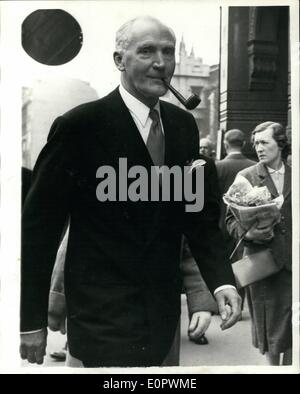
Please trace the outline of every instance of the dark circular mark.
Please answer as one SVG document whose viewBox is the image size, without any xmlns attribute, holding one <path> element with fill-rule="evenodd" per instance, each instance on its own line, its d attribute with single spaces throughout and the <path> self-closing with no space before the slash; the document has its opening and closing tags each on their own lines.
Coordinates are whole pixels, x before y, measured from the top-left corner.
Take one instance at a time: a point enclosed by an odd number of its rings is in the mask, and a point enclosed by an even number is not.
<svg viewBox="0 0 300 394">
<path fill-rule="evenodd" d="M 74 17 L 65 11 L 60 9 L 40 9 L 33 12 L 25 18 L 22 24 L 22 44 L 23 48 L 27 54 L 40 63 L 47 65 L 61 65 L 66 63 L 73 59 L 80 51 L 82 44 L 82 32 L 79 24 Z"/>
</svg>

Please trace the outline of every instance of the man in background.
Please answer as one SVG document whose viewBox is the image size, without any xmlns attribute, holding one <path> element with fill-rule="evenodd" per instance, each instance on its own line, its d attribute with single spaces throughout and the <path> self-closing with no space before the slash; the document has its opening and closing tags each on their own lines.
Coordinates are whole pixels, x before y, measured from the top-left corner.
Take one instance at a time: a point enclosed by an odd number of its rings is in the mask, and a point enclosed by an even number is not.
<svg viewBox="0 0 300 394">
<path fill-rule="evenodd" d="M 199 150 L 200 154 L 209 158 L 214 159 L 215 157 L 215 153 L 214 149 L 213 144 L 209 138 L 201 138 L 199 144 Z"/>
<path fill-rule="evenodd" d="M 246 142 L 244 133 L 238 129 L 231 129 L 226 132 L 224 138 L 224 146 L 226 153 L 226 157 L 220 161 L 216 161 L 216 165 L 218 176 L 220 192 L 222 197 L 226 193 L 233 182 L 238 172 L 255 164 L 255 162 L 247 158 L 242 152 Z M 233 250 L 235 245 L 235 241 L 229 234 L 225 223 L 226 211 L 226 204 L 221 200 L 221 212 L 219 224 L 225 239 L 228 253 L 230 255 Z M 242 247 L 239 247 L 233 257 L 235 261 L 242 257 Z M 244 290 L 240 288 L 239 293 L 242 298 L 242 308 L 245 297 Z"/>
<path fill-rule="evenodd" d="M 226 156 L 223 160 L 216 161 L 216 165 L 219 183 L 219 188 L 222 197 L 226 193 L 234 181 L 237 173 L 243 169 L 251 166 L 255 164 L 255 161 L 248 159 L 242 152 L 246 142 L 245 135 L 241 130 L 237 129 L 231 129 L 226 132 L 224 138 L 224 147 L 226 152 Z M 222 202 L 221 215 L 220 220 L 220 224 L 222 231 L 226 238 L 226 240 L 231 240 L 227 237 L 229 236 L 226 228 L 225 221 L 226 207 L 223 201 Z"/>
</svg>

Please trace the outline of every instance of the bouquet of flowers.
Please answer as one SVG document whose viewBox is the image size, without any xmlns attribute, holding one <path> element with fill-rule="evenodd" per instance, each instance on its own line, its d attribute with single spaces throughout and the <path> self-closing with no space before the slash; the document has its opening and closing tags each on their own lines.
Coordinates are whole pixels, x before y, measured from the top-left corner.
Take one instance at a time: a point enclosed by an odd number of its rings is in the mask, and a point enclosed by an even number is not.
<svg viewBox="0 0 300 394">
<path fill-rule="evenodd" d="M 283 203 L 283 197 L 282 195 L 274 199 L 272 197 L 266 186 L 259 187 L 255 186 L 253 187 L 247 179 L 242 176 L 238 176 L 223 198 L 224 201 L 240 224 L 245 230 L 248 229 L 256 224 L 256 228 L 277 224 L 280 220 L 280 209 Z"/>
</svg>

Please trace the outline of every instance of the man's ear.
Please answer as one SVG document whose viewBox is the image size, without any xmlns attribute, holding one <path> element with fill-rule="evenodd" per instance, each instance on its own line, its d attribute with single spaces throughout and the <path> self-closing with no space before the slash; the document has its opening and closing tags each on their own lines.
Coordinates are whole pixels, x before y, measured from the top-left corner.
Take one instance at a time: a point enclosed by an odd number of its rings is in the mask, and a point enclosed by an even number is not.
<svg viewBox="0 0 300 394">
<path fill-rule="evenodd" d="M 125 69 L 123 62 L 123 56 L 121 52 L 115 51 L 113 54 L 114 61 L 119 71 L 124 71 Z"/>
</svg>

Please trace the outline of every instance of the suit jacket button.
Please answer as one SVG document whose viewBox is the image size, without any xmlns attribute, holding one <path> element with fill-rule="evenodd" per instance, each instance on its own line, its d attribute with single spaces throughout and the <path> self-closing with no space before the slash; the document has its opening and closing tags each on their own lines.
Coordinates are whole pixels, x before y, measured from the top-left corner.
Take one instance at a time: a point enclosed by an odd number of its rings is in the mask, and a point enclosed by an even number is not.
<svg viewBox="0 0 300 394">
<path fill-rule="evenodd" d="M 126 210 L 124 213 L 124 216 L 128 221 L 130 217 L 128 212 Z"/>
<path fill-rule="evenodd" d="M 283 229 L 281 230 L 282 234 L 285 234 L 287 232 L 285 231 L 287 230 Z"/>
</svg>

